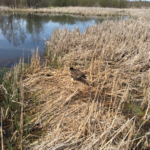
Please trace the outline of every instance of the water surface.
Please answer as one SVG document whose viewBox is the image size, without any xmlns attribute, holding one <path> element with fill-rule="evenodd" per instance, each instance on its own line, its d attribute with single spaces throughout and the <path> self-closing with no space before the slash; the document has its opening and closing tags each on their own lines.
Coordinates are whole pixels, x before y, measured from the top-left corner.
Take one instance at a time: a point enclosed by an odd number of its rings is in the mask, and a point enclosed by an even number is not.
<svg viewBox="0 0 150 150">
<path fill-rule="evenodd" d="M 80 32 L 83 32 L 86 28 L 95 24 L 97 24 L 105 20 L 110 19 L 118 20 L 118 17 L 110 18 L 87 17 L 76 16 L 60 15 L 40 15 L 29 13 L 23 14 L 25 13 L 0 13 L 0 67 L 4 65 L 8 66 L 6 67 L 11 67 L 14 63 L 18 62 L 19 58 L 25 56 L 23 57 L 27 58 L 31 56 L 31 50 L 35 50 L 39 47 L 39 52 L 42 53 L 44 52 L 44 48 L 45 40 L 43 39 L 49 39 L 54 30 L 58 28 L 66 28 L 70 30 L 74 29 L 75 28 L 79 28 Z M 124 17 L 121 19 L 128 19 L 128 17 Z"/>
</svg>

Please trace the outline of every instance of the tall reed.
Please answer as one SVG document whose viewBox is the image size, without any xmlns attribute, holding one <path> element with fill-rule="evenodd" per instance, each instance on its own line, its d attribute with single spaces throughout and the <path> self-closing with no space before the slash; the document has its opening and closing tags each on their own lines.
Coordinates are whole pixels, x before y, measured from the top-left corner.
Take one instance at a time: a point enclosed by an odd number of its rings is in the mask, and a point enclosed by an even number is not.
<svg viewBox="0 0 150 150">
<path fill-rule="evenodd" d="M 22 144 L 24 148 L 35 149 L 83 149 L 123 149 L 146 148 L 150 146 L 148 139 L 148 131 L 145 125 L 149 124 L 149 83 L 150 79 L 149 72 L 149 30 L 148 21 L 142 21 L 130 19 L 117 22 L 115 21 L 106 21 L 101 24 L 90 27 L 82 34 L 76 29 L 72 31 L 59 29 L 54 32 L 51 38 L 51 41 L 47 41 L 47 54 L 45 64 L 41 64 L 39 55 L 34 53 L 30 65 L 25 69 L 20 61 L 20 67 L 14 66 L 15 71 L 13 74 L 14 78 L 12 78 L 13 83 L 13 88 L 5 88 L 10 86 L 10 73 L 6 74 L 3 79 L 3 83 L 7 105 L 11 110 L 12 97 L 16 97 L 20 109 L 23 104 L 29 106 L 22 109 L 19 113 L 23 112 L 24 121 L 22 126 L 22 122 L 15 112 L 14 121 L 14 133 L 13 140 L 18 137 L 22 137 Z M 68 70 L 69 66 L 74 66 L 74 68 L 78 68 L 84 72 L 87 77 L 86 81 L 91 84 L 88 85 L 78 81 L 72 83 L 70 74 Z M 27 99 L 20 93 L 24 86 L 24 92 L 30 94 Z M 35 130 L 41 131 L 40 135 L 29 134 Z M 27 138 L 33 138 L 36 136 L 36 140 L 31 143 Z M 22 128 L 27 134 L 20 135 Z M 31 112 L 30 115 L 25 113 L 25 109 Z M 15 89 L 19 89 L 17 96 L 11 93 L 17 93 Z M 55 64 L 61 65 L 57 68 Z M 20 79 L 22 72 L 22 81 Z"/>
<path fill-rule="evenodd" d="M 142 22 L 138 20 L 129 19 L 117 22 L 111 21 L 106 21 L 101 24 L 90 27 L 82 34 L 80 33 L 78 29 L 72 31 L 59 29 L 54 32 L 50 41 L 47 41 L 47 56 L 48 60 L 54 57 L 48 57 L 53 56 L 62 57 L 62 66 L 64 69 L 62 73 L 57 76 L 57 70 L 49 70 L 51 76 L 46 78 L 41 81 L 38 77 L 36 79 L 42 82 L 38 85 L 38 89 L 44 89 L 45 97 L 45 104 L 41 105 L 43 115 L 42 120 L 43 124 L 47 129 L 47 124 L 49 124 L 49 133 L 45 136 L 45 140 L 41 143 L 34 142 L 31 146 L 35 149 L 41 149 L 45 148 L 54 149 L 73 149 L 94 149 L 98 148 L 103 149 L 128 149 L 143 146 L 147 131 L 143 125 L 147 122 L 145 116 L 148 116 L 149 107 L 145 104 L 146 112 L 140 113 L 143 115 L 139 115 L 140 110 L 140 106 L 147 96 L 142 94 L 149 89 L 149 66 L 149 47 L 148 41 L 150 37 L 148 30 L 149 30 L 147 21 Z M 87 86 L 80 82 L 72 83 L 69 72 L 64 68 L 68 68 L 73 65 L 75 68 L 79 68 L 86 73 L 87 79 L 91 86 Z M 126 107 L 128 111 L 131 110 L 133 115 L 126 113 Z M 138 126 L 137 121 L 142 122 L 142 126 Z M 142 134 L 141 127 L 144 131 L 144 137 Z M 136 132 L 139 131 L 138 137 L 137 139 Z M 49 81 L 48 85 L 45 81 Z M 29 85 L 28 89 L 32 89 Z"/>
</svg>

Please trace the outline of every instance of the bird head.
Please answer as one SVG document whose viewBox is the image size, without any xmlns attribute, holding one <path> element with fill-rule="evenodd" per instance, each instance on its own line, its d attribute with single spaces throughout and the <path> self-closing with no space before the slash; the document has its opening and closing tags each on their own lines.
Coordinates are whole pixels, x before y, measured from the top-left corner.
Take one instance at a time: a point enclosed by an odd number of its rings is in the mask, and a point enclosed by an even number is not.
<svg viewBox="0 0 150 150">
<path fill-rule="evenodd" d="M 70 70 L 73 70 L 73 67 L 70 67 Z"/>
</svg>

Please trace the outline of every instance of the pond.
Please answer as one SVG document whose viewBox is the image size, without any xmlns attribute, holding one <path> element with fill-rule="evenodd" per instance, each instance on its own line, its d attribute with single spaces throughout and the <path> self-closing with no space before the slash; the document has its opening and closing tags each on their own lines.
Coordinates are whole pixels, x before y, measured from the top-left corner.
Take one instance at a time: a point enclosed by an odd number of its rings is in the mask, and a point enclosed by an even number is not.
<svg viewBox="0 0 150 150">
<path fill-rule="evenodd" d="M 54 30 L 58 28 L 66 28 L 70 30 L 74 29 L 75 28 L 79 28 L 80 32 L 82 33 L 86 28 L 95 24 L 101 23 L 102 21 L 110 19 L 115 20 L 124 19 L 128 19 L 128 16 L 120 17 L 105 18 L 91 17 L 76 16 L 70 15 L 53 15 L 45 14 L 39 15 L 41 14 L 23 13 L 0 13 L 0 67 L 4 66 L 9 67 L 13 66 L 14 63 L 18 62 L 20 58 L 24 56 L 25 59 L 30 58 L 31 54 L 31 50 L 35 50 L 39 47 L 39 52 L 42 53 L 44 52 L 45 39 L 49 39 Z"/>
</svg>

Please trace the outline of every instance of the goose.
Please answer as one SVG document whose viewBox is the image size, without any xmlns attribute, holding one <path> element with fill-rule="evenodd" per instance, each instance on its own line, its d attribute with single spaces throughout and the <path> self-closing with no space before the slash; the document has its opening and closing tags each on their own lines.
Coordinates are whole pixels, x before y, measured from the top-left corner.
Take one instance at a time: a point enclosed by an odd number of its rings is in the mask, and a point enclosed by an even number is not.
<svg viewBox="0 0 150 150">
<path fill-rule="evenodd" d="M 84 73 L 78 69 L 74 69 L 73 67 L 70 67 L 71 76 L 73 79 L 74 80 L 79 80 L 86 79 L 86 77 Z"/>
</svg>

